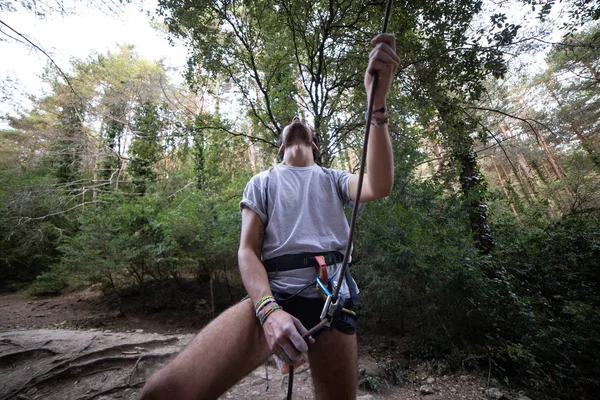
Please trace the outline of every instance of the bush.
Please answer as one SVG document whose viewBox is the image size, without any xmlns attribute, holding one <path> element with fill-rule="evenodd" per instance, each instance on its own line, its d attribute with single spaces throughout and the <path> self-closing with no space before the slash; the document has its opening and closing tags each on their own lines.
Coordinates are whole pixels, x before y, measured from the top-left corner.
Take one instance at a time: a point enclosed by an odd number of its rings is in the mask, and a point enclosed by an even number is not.
<svg viewBox="0 0 600 400">
<path fill-rule="evenodd" d="M 584 214 L 570 214 L 552 222 L 520 225 L 499 223 L 496 231 L 501 232 L 497 255 L 498 261 L 506 270 L 519 301 L 529 314 L 528 325 L 520 327 L 519 336 L 496 347 L 504 356 L 504 362 L 513 377 L 525 384 L 542 392 L 548 398 L 580 399 L 585 398 L 594 398 L 600 389 L 600 337 L 597 330 L 600 325 L 600 228 L 597 222 L 598 215 Z"/>
<path fill-rule="evenodd" d="M 472 241 L 465 211 L 458 198 L 446 196 L 426 184 L 405 182 L 391 198 L 369 205 L 359 222 L 353 271 L 362 291 L 363 310 L 361 318 L 363 328 L 374 327 L 399 334 L 410 332 L 413 339 L 412 355 L 421 360 L 432 360 L 441 369 L 452 369 L 466 365 L 491 367 L 497 377 L 507 382 L 527 387 L 547 399 L 572 399 L 593 398 L 600 389 L 600 335 L 600 227 L 597 214 L 568 214 L 555 221 L 548 221 L 542 209 L 532 208 L 518 220 L 508 213 L 494 216 L 493 233 L 498 246 L 488 254 L 481 254 Z"/>
<path fill-rule="evenodd" d="M 13 290 L 23 288 L 58 260 L 60 255 L 57 248 L 63 238 L 71 233 L 73 226 L 70 219 L 66 215 L 57 214 L 64 206 L 64 201 L 55 185 L 52 177 L 40 170 L 26 171 L 3 171 L 0 181 L 0 256 L 0 291 Z"/>
<path fill-rule="evenodd" d="M 34 286 L 35 291 L 59 291 L 67 286 L 72 288 L 100 282 L 106 290 L 114 294 L 124 288 L 143 285 L 148 281 L 180 280 L 195 277 L 201 283 L 215 278 L 219 281 L 229 282 L 229 277 L 237 274 L 237 251 L 241 216 L 238 208 L 241 192 L 240 181 L 235 181 L 220 193 L 215 193 L 189 188 L 178 197 L 167 198 L 161 188 L 155 187 L 142 196 L 132 196 L 116 191 L 98 197 L 95 205 L 86 206 L 77 219 L 79 230 L 71 236 L 63 239 L 58 249 L 61 253 L 60 261 L 38 278 Z"/>
</svg>

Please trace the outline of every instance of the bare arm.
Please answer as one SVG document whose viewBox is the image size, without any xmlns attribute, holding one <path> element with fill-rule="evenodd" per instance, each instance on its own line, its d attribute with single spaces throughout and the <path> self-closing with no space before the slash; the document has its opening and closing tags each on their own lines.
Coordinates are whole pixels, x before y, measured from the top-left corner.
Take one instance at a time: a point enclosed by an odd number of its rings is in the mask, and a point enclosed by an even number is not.
<svg viewBox="0 0 600 400">
<path fill-rule="evenodd" d="M 361 202 L 372 201 L 389 195 L 393 186 L 394 172 L 393 154 L 387 124 L 371 127 L 367 152 L 366 169 L 361 195 Z M 365 76 L 365 87 L 369 96 L 373 82 L 373 74 L 378 73 L 378 83 L 373 101 L 373 110 L 379 110 L 386 107 L 386 99 L 395 73 L 399 64 L 399 59 L 396 53 L 394 35 L 382 34 L 374 38 L 371 43 L 376 47 L 371 51 L 369 62 Z M 350 197 L 355 201 L 358 184 L 358 175 L 353 175 L 349 181 Z M 379 113 L 374 113 L 374 117 L 384 117 Z"/>
<path fill-rule="evenodd" d="M 363 203 L 376 200 L 388 196 L 391 192 L 394 176 L 393 155 L 387 125 L 371 126 L 371 130 L 368 144 L 366 166 L 366 172 L 364 177 L 360 200 Z M 358 185 L 358 175 L 353 175 L 349 181 L 350 199 L 355 202 Z"/>
<path fill-rule="evenodd" d="M 242 222 L 240 242 L 238 253 L 238 260 L 241 277 L 245 287 L 254 305 L 264 296 L 272 294 L 269 285 L 267 273 L 260 259 L 264 236 L 264 228 L 260 216 L 245 206 L 242 210 Z"/>
<path fill-rule="evenodd" d="M 242 223 L 240 245 L 238 252 L 238 260 L 240 272 L 244 285 L 254 305 L 264 296 L 272 294 L 269 285 L 268 276 L 260 258 L 264 235 L 264 227 L 258 214 L 246 207 L 242 208 Z M 270 349 L 280 357 L 285 363 L 293 365 L 298 363 L 302 358 L 302 353 L 308 352 L 308 346 L 302 336 L 308 332 L 296 318 L 282 310 L 278 310 L 273 312 L 265 322 L 263 328 L 266 339 Z"/>
</svg>

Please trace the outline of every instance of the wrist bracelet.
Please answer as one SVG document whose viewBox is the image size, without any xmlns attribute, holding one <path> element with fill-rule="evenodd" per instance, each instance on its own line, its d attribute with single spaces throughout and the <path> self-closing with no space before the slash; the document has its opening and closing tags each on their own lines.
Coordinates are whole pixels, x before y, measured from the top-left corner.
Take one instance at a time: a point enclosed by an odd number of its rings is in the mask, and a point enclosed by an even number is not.
<svg viewBox="0 0 600 400">
<path fill-rule="evenodd" d="M 260 313 L 268 304 L 273 303 L 277 304 L 275 299 L 274 298 L 270 298 L 261 303 L 259 307 L 257 308 L 255 313 L 257 317 Z"/>
<path fill-rule="evenodd" d="M 371 126 L 380 126 L 388 123 L 389 121 L 389 117 L 386 111 L 386 107 L 382 107 L 382 108 L 375 110 L 373 110 L 371 114 L 371 118 L 370 122 Z M 374 114 L 377 113 L 384 113 L 383 117 L 376 117 Z M 367 111 L 365 114 L 365 119 L 369 119 L 369 114 Z"/>
<path fill-rule="evenodd" d="M 379 126 L 384 125 L 389 123 L 389 117 L 386 113 L 382 118 L 372 117 L 370 122 L 371 126 Z"/>
<path fill-rule="evenodd" d="M 261 325 L 262 326 L 268 317 L 275 311 L 281 309 L 281 308 L 278 304 L 267 311 L 259 320 L 259 321 Z"/>
<path fill-rule="evenodd" d="M 259 300 L 255 306 L 255 309 L 257 309 L 265 302 L 270 299 L 274 299 L 275 298 L 271 295 L 267 295 L 265 296 L 264 296 Z"/>
<path fill-rule="evenodd" d="M 373 115 L 376 113 L 382 113 L 386 115 L 386 107 L 382 107 L 382 108 L 374 110 L 373 110 L 371 114 L 372 114 L 372 118 L 374 118 Z M 369 113 L 367 112 L 369 111 L 365 112 L 365 119 L 366 121 L 369 117 Z"/>
<path fill-rule="evenodd" d="M 276 302 L 276 301 L 272 295 L 267 295 L 260 299 L 257 303 L 255 307 L 255 313 L 257 317 L 263 308 L 268 304 L 272 302 Z"/>
</svg>

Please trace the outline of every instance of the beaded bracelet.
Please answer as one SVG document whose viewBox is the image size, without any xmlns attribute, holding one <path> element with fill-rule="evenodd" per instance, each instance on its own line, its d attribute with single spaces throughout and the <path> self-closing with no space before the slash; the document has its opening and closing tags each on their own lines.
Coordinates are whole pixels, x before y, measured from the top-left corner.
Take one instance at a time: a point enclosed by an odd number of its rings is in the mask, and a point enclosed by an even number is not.
<svg viewBox="0 0 600 400">
<path fill-rule="evenodd" d="M 256 315 L 258 318 L 259 313 L 264 309 L 264 307 L 273 302 L 277 304 L 275 299 L 272 297 L 270 297 L 261 302 L 260 303 L 258 307 L 257 309 L 256 307 Z"/>
<path fill-rule="evenodd" d="M 255 307 L 256 312 L 257 316 L 258 314 L 263 307 L 267 304 L 273 301 L 275 301 L 274 297 L 271 295 L 265 295 L 267 296 L 263 296 L 257 303 Z"/>
<path fill-rule="evenodd" d="M 280 309 L 282 308 L 278 305 L 276 305 L 268 310 L 259 320 L 259 321 L 261 325 L 262 326 L 268 317 L 275 311 Z"/>
<path fill-rule="evenodd" d="M 273 296 L 271 295 L 265 295 L 258 301 L 255 307 L 255 309 L 259 308 L 263 302 L 269 299 L 273 299 Z"/>
</svg>

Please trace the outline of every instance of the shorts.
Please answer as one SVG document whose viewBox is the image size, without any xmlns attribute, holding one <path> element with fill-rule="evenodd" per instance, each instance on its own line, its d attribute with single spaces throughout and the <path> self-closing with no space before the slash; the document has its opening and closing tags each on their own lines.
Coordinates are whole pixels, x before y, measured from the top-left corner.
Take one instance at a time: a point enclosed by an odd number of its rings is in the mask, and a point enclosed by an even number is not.
<svg viewBox="0 0 600 400">
<path fill-rule="evenodd" d="M 320 322 L 320 315 L 325 304 L 325 300 L 321 298 L 309 298 L 297 296 L 287 300 L 280 300 L 287 297 L 283 295 L 274 292 L 273 295 L 281 307 L 287 312 L 300 320 L 304 327 L 309 330 L 315 326 Z M 354 315 L 344 312 L 342 312 L 335 328 L 337 330 L 344 334 L 351 335 L 355 334 L 357 330 L 357 319 Z M 353 304 L 351 299 L 345 301 L 344 308 L 350 310 L 354 310 Z"/>
</svg>

